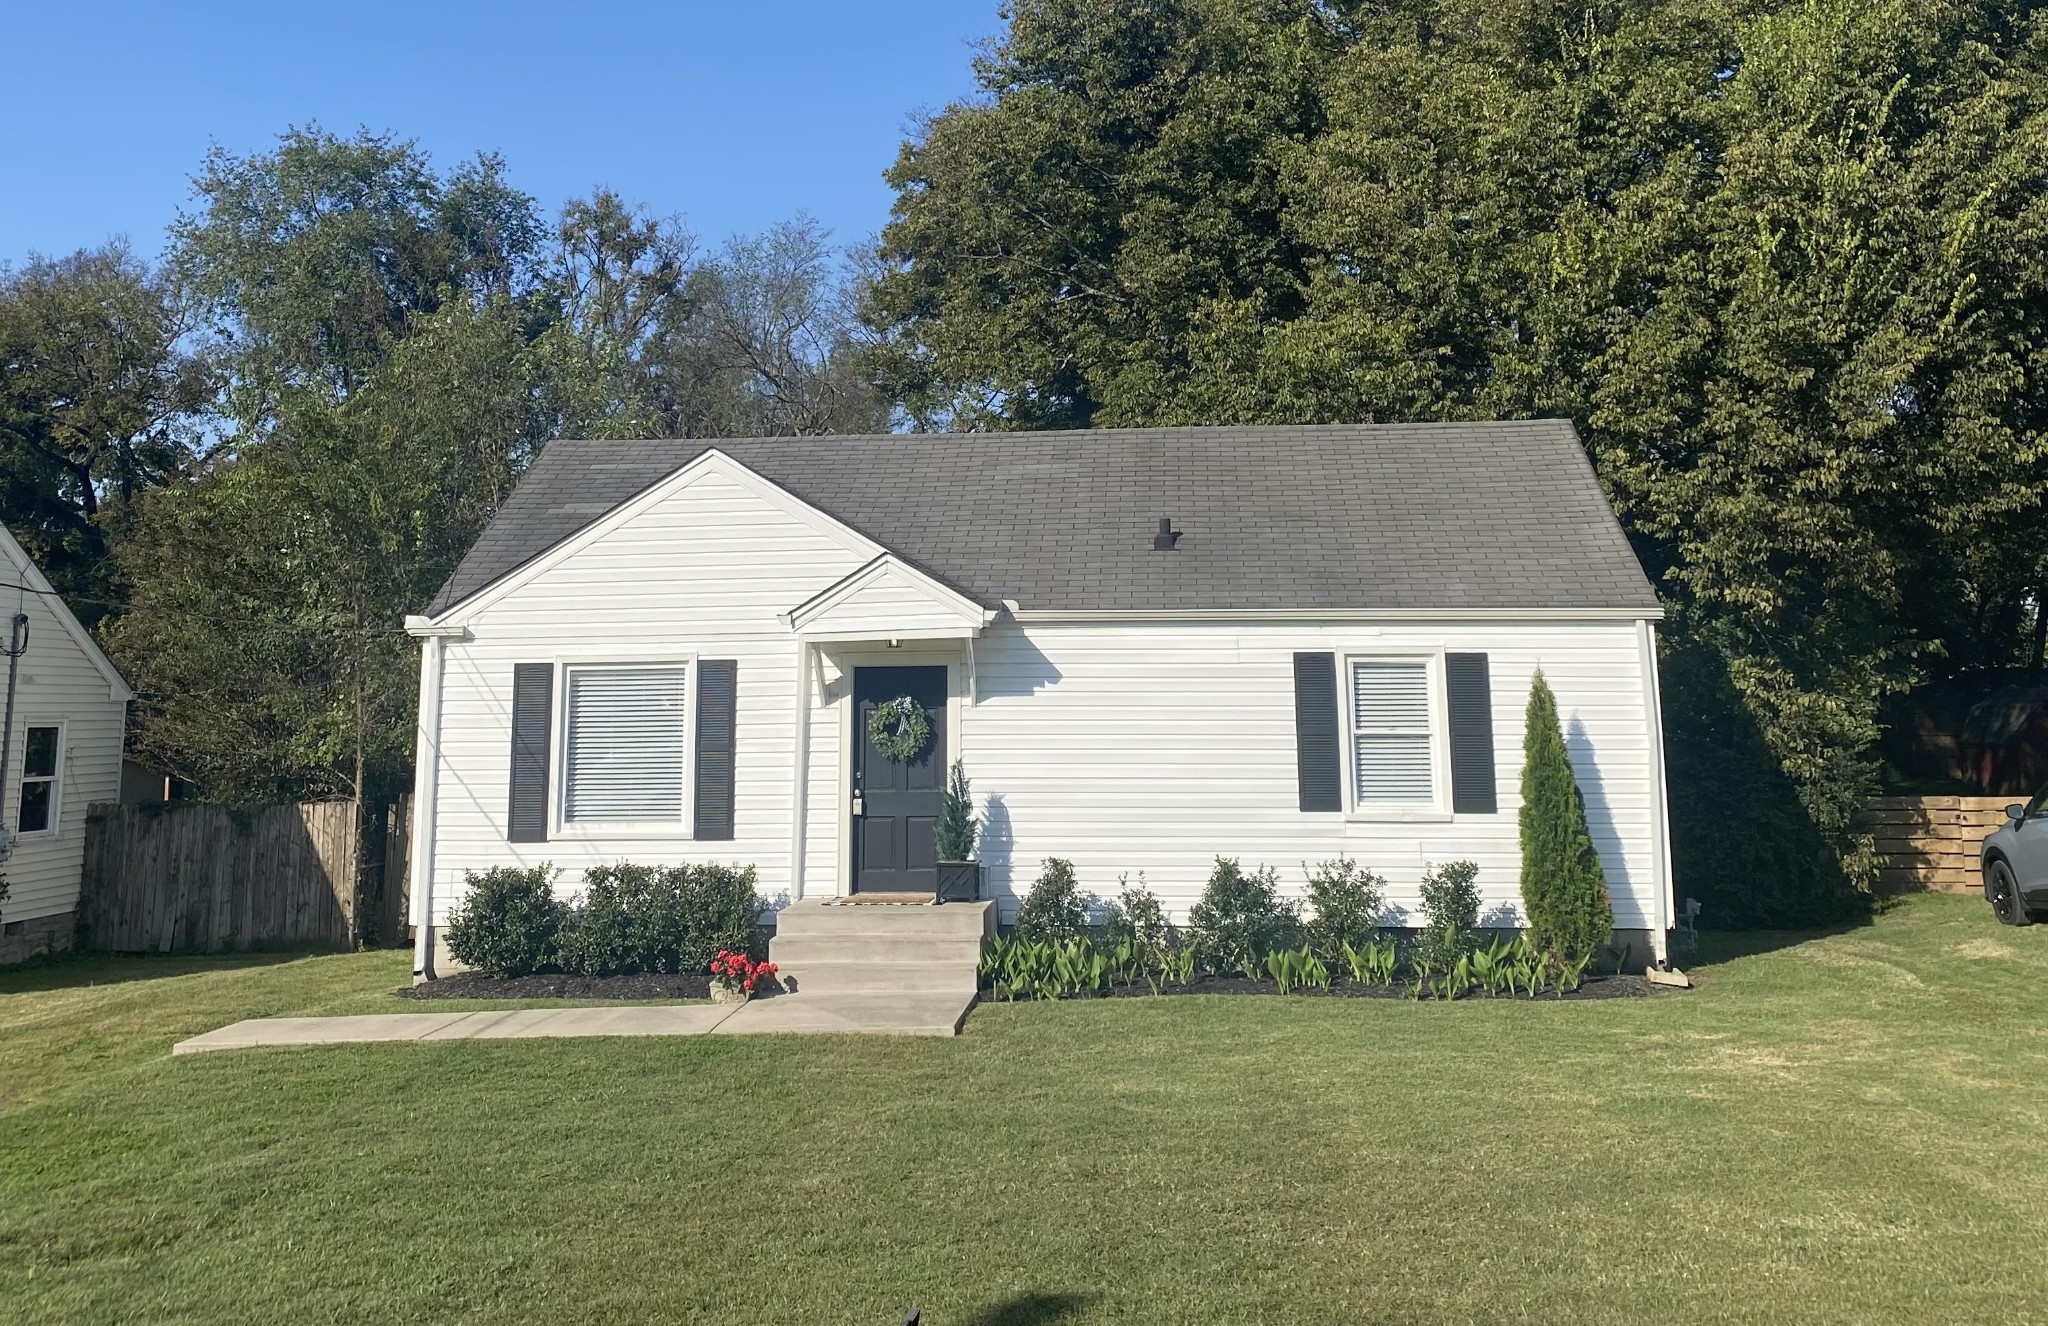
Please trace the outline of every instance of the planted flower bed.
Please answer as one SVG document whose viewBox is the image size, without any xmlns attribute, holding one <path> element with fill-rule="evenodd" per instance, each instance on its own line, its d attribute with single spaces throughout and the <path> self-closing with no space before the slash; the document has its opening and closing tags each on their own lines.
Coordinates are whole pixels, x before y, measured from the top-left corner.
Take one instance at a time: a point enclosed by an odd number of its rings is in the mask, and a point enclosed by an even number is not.
<svg viewBox="0 0 2048 1326">
<path fill-rule="evenodd" d="M 1527 933 L 1511 935 L 1479 929 L 1478 867 L 1469 862 L 1450 862 L 1425 872 L 1421 890 L 1422 930 L 1397 936 L 1387 929 L 1382 879 L 1343 857 L 1308 872 L 1306 919 L 1299 904 L 1280 898 L 1276 873 L 1221 857 L 1184 930 L 1167 925 L 1160 903 L 1143 886 L 1123 881 L 1118 899 L 1103 906 L 1100 929 L 1088 927 L 1089 903 L 1080 893 L 1070 862 L 1049 859 L 1019 910 L 1013 935 L 995 938 L 984 947 L 980 986 L 989 999 L 1003 1000 L 1183 994 L 1293 994 L 1350 997 L 1578 999 L 1647 996 L 1653 988 L 1643 977 L 1625 975 L 1628 947 L 1570 948 Z"/>
</svg>

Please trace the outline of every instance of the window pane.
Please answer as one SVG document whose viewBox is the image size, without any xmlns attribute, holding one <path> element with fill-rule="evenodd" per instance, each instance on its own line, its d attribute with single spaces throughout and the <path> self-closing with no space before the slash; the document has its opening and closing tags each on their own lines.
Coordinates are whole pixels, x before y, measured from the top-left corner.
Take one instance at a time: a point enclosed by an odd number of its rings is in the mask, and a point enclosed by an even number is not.
<svg viewBox="0 0 2048 1326">
<path fill-rule="evenodd" d="M 1413 662 L 1358 662 L 1353 664 L 1353 686 L 1356 728 L 1361 731 L 1394 729 L 1427 732 L 1429 723 L 1429 707 L 1426 664 Z"/>
<path fill-rule="evenodd" d="M 21 808 L 17 830 L 22 833 L 40 832 L 49 829 L 53 782 L 47 779 L 25 782 L 22 787 Z"/>
<path fill-rule="evenodd" d="M 1429 804 L 1434 798 L 1427 663 L 1408 660 L 1373 660 L 1352 662 L 1353 730 L 1357 804 Z"/>
<path fill-rule="evenodd" d="M 1409 803 L 1429 803 L 1433 798 L 1430 739 L 1427 734 L 1417 735 L 1362 735 L 1357 738 L 1357 799 L 1362 804 Z"/>
<path fill-rule="evenodd" d="M 583 822 L 679 821 L 682 814 L 682 784 L 686 746 L 683 668 L 636 668 L 571 671 L 569 680 L 565 815 L 568 820 Z"/>
<path fill-rule="evenodd" d="M 24 771 L 24 777 L 53 777 L 56 773 L 59 728 L 53 727 L 31 727 L 26 730 Z"/>
</svg>

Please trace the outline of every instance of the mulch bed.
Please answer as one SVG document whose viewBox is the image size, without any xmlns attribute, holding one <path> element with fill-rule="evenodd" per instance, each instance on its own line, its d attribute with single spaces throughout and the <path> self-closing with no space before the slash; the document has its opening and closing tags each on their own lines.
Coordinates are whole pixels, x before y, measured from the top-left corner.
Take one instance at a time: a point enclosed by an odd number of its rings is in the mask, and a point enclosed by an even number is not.
<svg viewBox="0 0 2048 1326">
<path fill-rule="evenodd" d="M 1577 991 L 1560 994 L 1551 989 L 1535 997 L 1535 1001 L 1578 1000 L 1646 997 L 1660 989 L 1640 975 L 1588 976 Z M 1164 985 L 1158 990 L 1161 996 L 1184 995 L 1279 995 L 1279 988 L 1273 980 L 1204 975 L 1188 986 Z M 1408 985 L 1363 984 L 1347 981 L 1334 981 L 1328 990 L 1297 986 L 1290 993 L 1297 997 L 1402 999 L 1410 997 Z M 1108 995 L 1092 996 L 1109 998 L 1152 997 L 1153 990 L 1142 981 L 1135 985 L 1113 989 Z M 1459 996 L 1460 1001 L 1496 998 L 1476 989 Z M 1511 998 L 1532 1003 L 1528 996 L 1517 994 Z M 990 997 L 986 987 L 982 995 Z"/>
<path fill-rule="evenodd" d="M 414 999 L 551 999 L 652 1000 L 709 998 L 710 982 L 705 974 L 637 974 L 595 978 L 546 972 L 517 978 L 500 978 L 478 973 L 462 973 L 399 990 L 400 997 Z M 1658 989 L 1641 976 L 1590 976 L 1578 990 L 1560 995 L 1550 990 L 1536 997 L 1546 1001 L 1646 997 Z M 1278 985 L 1272 980 L 1204 975 L 1188 986 L 1162 985 L 1159 995 L 1279 995 Z M 1297 997 L 1407 999 L 1409 987 L 1336 981 L 1328 991 L 1298 986 L 1291 993 Z M 1142 982 L 1093 997 L 1119 998 L 1151 997 L 1152 989 Z M 1476 990 L 1459 997 L 1466 1000 L 1493 998 Z"/>
<path fill-rule="evenodd" d="M 625 1000 L 708 999 L 711 985 L 708 974 L 639 974 L 593 977 L 547 972 L 514 978 L 500 978 L 478 973 L 460 973 L 399 990 L 400 997 L 416 999 L 580 999 Z"/>
</svg>

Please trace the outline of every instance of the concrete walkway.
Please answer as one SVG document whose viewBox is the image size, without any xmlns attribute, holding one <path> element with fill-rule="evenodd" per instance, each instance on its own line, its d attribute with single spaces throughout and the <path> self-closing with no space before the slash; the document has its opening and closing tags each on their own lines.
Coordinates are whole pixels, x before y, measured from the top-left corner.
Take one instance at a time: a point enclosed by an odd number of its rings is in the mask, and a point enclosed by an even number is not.
<svg viewBox="0 0 2048 1326">
<path fill-rule="evenodd" d="M 734 1005 L 647 1005 L 321 1017 L 248 1019 L 174 1044 L 173 1055 L 242 1048 L 379 1042 L 581 1037 L 829 1033 L 947 1036 L 956 1035 L 973 1001 L 973 995 L 914 993 L 786 995 Z"/>
</svg>

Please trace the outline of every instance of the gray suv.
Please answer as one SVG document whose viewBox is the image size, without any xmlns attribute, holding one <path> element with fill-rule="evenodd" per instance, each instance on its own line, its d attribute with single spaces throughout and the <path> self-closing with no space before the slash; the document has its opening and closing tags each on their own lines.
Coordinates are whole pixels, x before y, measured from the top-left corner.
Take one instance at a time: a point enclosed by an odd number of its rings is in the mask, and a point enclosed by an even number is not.
<svg viewBox="0 0 2048 1326">
<path fill-rule="evenodd" d="M 2014 804 L 2006 807 L 2007 822 L 1987 837 L 1982 846 L 1982 876 L 1985 895 L 1999 921 L 2009 925 L 2026 925 L 2038 918 L 2048 919 L 2048 787 L 2044 787 L 2026 805 Z"/>
</svg>

